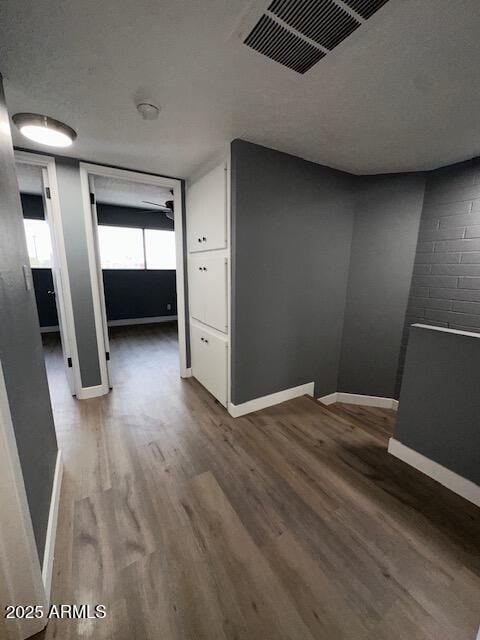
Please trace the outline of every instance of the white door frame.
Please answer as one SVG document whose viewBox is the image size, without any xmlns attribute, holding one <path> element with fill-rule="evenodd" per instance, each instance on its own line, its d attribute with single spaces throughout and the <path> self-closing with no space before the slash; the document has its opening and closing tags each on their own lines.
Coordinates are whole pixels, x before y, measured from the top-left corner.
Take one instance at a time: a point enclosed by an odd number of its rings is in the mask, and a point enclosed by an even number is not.
<svg viewBox="0 0 480 640">
<path fill-rule="evenodd" d="M 109 355 L 110 349 L 105 297 L 103 277 L 100 260 L 100 253 L 98 231 L 98 220 L 94 180 L 94 176 L 89 173 L 88 180 L 90 194 L 93 194 L 93 202 L 90 202 L 92 221 L 92 230 L 96 269 L 101 309 L 104 345 L 104 351 L 106 355 L 106 360 L 107 380 L 109 389 L 113 388 L 112 387 L 109 366 Z"/>
<path fill-rule="evenodd" d="M 16 443 L 2 368 L 0 363 L 0 508 L 1 515 L 0 524 L 0 636 L 9 640 L 22 640 L 41 631 L 46 626 L 47 618 L 7 620 L 4 619 L 6 605 L 30 605 L 42 607 L 44 612 L 48 602 L 34 536 L 33 527 Z"/>
<path fill-rule="evenodd" d="M 108 329 L 104 325 L 102 307 L 105 303 L 103 289 L 99 284 L 101 280 L 101 266 L 97 258 L 95 248 L 95 236 L 93 226 L 97 222 L 93 215 L 90 199 L 89 176 L 97 176 L 115 178 L 137 183 L 157 186 L 172 189 L 173 194 L 175 217 L 176 271 L 178 333 L 180 368 L 180 377 L 187 377 L 191 376 L 191 369 L 187 369 L 185 299 L 184 258 L 184 243 L 182 185 L 182 180 L 89 163 L 80 162 L 80 174 L 85 227 L 86 231 L 95 317 L 97 328 L 97 339 L 99 346 L 99 359 L 102 376 L 102 384 L 108 385 L 108 377 L 104 334 Z"/>
<path fill-rule="evenodd" d="M 61 334 L 64 363 L 71 392 L 78 397 L 82 389 L 75 329 L 73 308 L 62 222 L 55 162 L 54 157 L 21 151 L 14 151 L 15 162 L 39 167 L 42 171 L 42 178 L 45 183 L 45 178 L 49 183 L 42 185 L 50 189 L 50 199 L 44 199 L 46 206 L 45 215 L 49 225 L 54 253 L 54 263 L 53 267 L 56 271 L 54 281 L 61 290 L 57 292 L 58 298 L 57 310 L 59 314 L 59 323 L 61 323 Z M 69 364 L 69 357 L 71 361 L 71 368 Z"/>
</svg>

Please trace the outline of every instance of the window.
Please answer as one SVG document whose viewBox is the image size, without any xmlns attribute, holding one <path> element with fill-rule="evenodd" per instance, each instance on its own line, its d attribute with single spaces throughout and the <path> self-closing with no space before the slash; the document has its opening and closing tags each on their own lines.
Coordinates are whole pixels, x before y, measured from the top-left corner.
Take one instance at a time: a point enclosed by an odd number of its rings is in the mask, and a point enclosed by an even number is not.
<svg viewBox="0 0 480 640">
<path fill-rule="evenodd" d="M 146 265 L 146 269 L 176 270 L 175 240 L 175 233 L 172 231 L 145 229 L 145 243 Z"/>
<path fill-rule="evenodd" d="M 143 238 L 143 229 L 100 225 L 98 229 L 100 256 L 102 269 L 145 269 Z"/>
<path fill-rule="evenodd" d="M 34 219 L 24 219 L 24 224 L 28 251 L 31 268 L 51 268 L 52 264 L 52 247 L 49 227 L 46 220 Z"/>
<path fill-rule="evenodd" d="M 99 225 L 98 230 L 101 265 L 102 269 L 139 269 L 162 270 L 176 270 L 175 245 L 175 235 L 174 231 L 164 230 L 133 228 Z"/>
</svg>

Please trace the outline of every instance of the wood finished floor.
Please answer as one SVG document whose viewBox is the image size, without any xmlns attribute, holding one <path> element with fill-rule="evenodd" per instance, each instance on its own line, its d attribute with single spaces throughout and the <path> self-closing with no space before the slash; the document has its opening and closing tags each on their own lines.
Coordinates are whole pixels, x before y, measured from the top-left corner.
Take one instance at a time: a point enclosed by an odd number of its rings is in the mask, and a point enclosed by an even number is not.
<svg viewBox="0 0 480 640">
<path fill-rule="evenodd" d="M 53 584 L 53 603 L 107 604 L 106 620 L 52 621 L 37 639 L 194 640 L 325 640 L 474 640 L 480 620 L 480 511 L 385 452 L 394 417 L 386 410 L 336 405 L 327 410 L 306 396 L 240 419 L 232 419 L 195 380 L 179 380 L 175 326 L 159 325 L 114 329 L 111 344 L 114 389 L 108 397 L 77 402 L 68 395 L 57 342 L 46 337 L 47 361 L 59 441 L 65 464 Z"/>
</svg>

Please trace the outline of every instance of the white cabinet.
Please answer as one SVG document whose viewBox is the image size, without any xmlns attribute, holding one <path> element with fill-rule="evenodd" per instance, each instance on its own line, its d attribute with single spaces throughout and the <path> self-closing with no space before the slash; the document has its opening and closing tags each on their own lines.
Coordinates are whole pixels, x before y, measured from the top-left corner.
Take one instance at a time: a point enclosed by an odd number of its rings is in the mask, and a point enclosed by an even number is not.
<svg viewBox="0 0 480 640">
<path fill-rule="evenodd" d="M 187 231 L 188 246 L 189 252 L 209 251 L 215 249 L 224 249 L 227 245 L 227 198 L 225 165 L 221 164 L 198 180 L 188 186 L 186 203 Z"/>
<path fill-rule="evenodd" d="M 228 356 L 228 344 L 227 339 L 216 335 L 213 332 L 191 323 L 191 340 L 192 374 L 222 405 L 227 406 L 227 378 Z"/>
<path fill-rule="evenodd" d="M 189 257 L 189 293 L 190 315 L 194 318 L 226 334 L 228 328 L 227 323 L 227 313 L 228 295 L 227 291 L 228 273 L 228 259 L 223 255 L 219 254 L 199 253 Z"/>
</svg>

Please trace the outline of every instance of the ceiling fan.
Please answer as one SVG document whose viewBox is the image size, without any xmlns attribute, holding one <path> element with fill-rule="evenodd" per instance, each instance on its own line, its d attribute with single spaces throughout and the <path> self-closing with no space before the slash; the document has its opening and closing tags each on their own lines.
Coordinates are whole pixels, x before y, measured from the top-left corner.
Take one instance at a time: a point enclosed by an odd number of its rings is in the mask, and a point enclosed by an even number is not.
<svg viewBox="0 0 480 640">
<path fill-rule="evenodd" d="M 143 203 L 152 205 L 158 208 L 158 210 L 165 214 L 168 219 L 174 220 L 174 200 L 167 200 L 164 205 L 160 203 L 149 201 L 142 200 Z"/>
</svg>

